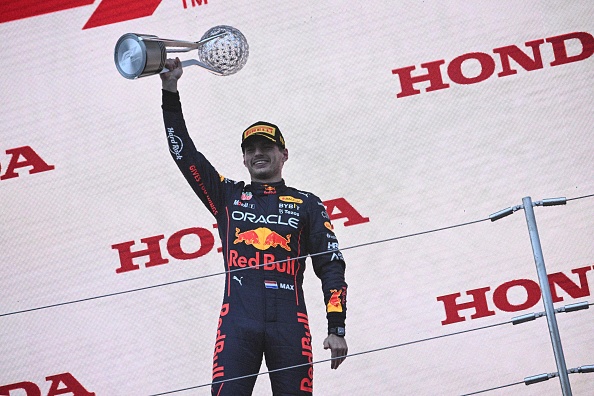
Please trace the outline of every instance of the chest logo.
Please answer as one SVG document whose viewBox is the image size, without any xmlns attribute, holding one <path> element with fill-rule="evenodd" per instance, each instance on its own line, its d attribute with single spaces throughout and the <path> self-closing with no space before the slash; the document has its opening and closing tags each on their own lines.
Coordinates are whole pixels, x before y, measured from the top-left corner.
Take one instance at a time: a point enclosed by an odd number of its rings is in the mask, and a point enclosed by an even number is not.
<svg viewBox="0 0 594 396">
<path fill-rule="evenodd" d="M 253 230 L 241 231 L 238 227 L 236 230 L 234 244 L 244 243 L 247 245 L 251 245 L 260 250 L 266 250 L 271 247 L 275 247 L 279 246 L 287 251 L 291 251 L 289 244 L 291 235 L 287 234 L 285 238 L 276 232 L 264 227 L 261 227 Z"/>
<path fill-rule="evenodd" d="M 282 202 L 287 202 L 301 204 L 303 203 L 303 200 L 290 196 L 279 196 L 279 200 L 284 201 Z"/>
<path fill-rule="evenodd" d="M 264 194 L 268 195 L 272 194 L 276 194 L 276 188 L 272 186 L 266 185 L 265 184 L 264 190 Z"/>
<path fill-rule="evenodd" d="M 259 224 L 286 225 L 296 229 L 299 227 L 299 218 L 287 216 L 281 214 L 257 215 L 253 213 L 246 212 L 240 211 L 233 211 L 231 214 L 233 220 L 251 222 L 249 223 Z"/>
</svg>

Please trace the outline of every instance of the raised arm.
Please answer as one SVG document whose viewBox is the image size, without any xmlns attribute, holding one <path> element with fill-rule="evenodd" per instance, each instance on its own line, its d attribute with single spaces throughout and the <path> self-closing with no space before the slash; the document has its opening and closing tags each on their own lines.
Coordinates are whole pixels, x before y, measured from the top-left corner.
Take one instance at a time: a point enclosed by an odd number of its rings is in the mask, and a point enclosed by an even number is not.
<svg viewBox="0 0 594 396">
<path fill-rule="evenodd" d="M 178 81 L 184 72 L 180 60 L 167 59 L 165 66 L 169 71 L 161 74 L 162 86 L 162 106 L 165 129 L 171 155 L 183 175 L 196 194 L 211 213 L 216 216 L 220 213 L 224 203 L 225 187 L 222 179 L 219 174 L 207 159 L 196 148 L 188 132 L 183 115 L 179 93 L 177 89 Z"/>
</svg>

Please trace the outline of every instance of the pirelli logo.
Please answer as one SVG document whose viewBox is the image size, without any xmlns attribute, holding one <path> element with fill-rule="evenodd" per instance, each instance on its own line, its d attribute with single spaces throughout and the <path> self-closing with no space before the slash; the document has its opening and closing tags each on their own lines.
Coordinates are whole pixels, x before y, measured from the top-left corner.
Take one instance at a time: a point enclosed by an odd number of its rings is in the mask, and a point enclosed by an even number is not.
<svg viewBox="0 0 594 396">
<path fill-rule="evenodd" d="M 250 128 L 244 132 L 244 139 L 255 133 L 262 133 L 270 135 L 273 137 L 275 136 L 275 128 L 273 127 L 268 126 L 264 125 L 257 125 Z"/>
</svg>

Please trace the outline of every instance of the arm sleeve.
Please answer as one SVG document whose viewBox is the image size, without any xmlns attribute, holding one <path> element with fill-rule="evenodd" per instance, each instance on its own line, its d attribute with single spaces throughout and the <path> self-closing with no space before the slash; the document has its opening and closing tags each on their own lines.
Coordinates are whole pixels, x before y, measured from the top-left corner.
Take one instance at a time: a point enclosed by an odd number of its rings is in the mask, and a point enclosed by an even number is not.
<svg viewBox="0 0 594 396">
<path fill-rule="evenodd" d="M 216 217 L 224 205 L 224 179 L 204 156 L 196 148 L 188 133 L 182 111 L 179 93 L 162 90 L 162 106 L 165 129 L 171 155 L 184 177 L 209 211 Z"/>
<path fill-rule="evenodd" d="M 328 321 L 328 328 L 345 327 L 347 285 L 345 281 L 345 263 L 342 255 L 338 248 L 338 241 L 333 231 L 332 226 L 324 206 L 319 198 L 312 195 L 309 210 L 309 250 L 314 271 L 321 280 Z"/>
</svg>

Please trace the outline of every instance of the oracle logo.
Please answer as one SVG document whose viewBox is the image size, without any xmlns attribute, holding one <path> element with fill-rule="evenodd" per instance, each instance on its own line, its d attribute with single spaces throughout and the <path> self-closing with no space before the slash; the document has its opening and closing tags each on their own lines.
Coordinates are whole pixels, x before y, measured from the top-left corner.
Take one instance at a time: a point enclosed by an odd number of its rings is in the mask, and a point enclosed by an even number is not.
<svg viewBox="0 0 594 396">
<path fill-rule="evenodd" d="M 541 297 L 541 291 L 538 283 L 529 279 L 515 279 L 503 283 L 494 289 L 491 299 L 494 306 L 502 312 L 516 312 L 532 308 L 538 303 Z M 460 315 L 461 311 L 474 310 L 474 314 L 470 315 L 470 319 L 476 319 L 496 315 L 495 311 L 491 309 L 488 299 L 487 292 L 491 290 L 489 286 L 465 291 L 465 294 L 470 297 L 470 301 L 462 302 L 457 301 L 461 296 L 460 292 L 437 297 L 436 299 L 444 304 L 446 317 L 441 323 L 447 325 L 465 321 L 466 317 Z M 550 286 L 552 299 L 554 303 L 563 301 L 563 297 L 559 295 L 558 288 L 564 291 L 572 298 L 582 298 L 591 295 L 587 275 L 594 267 L 587 266 L 571 270 L 572 274 L 577 275 L 579 284 L 575 283 L 569 276 L 561 272 L 548 275 L 548 281 Z M 524 301 L 510 301 L 509 292 L 513 288 L 525 295 Z"/>
<path fill-rule="evenodd" d="M 95 393 L 87 391 L 71 373 L 65 373 L 45 377 L 45 381 L 51 381 L 50 388 L 45 396 L 51 396 L 69 394 L 73 396 L 95 396 Z M 40 396 L 42 395 L 40 387 L 33 382 L 26 381 L 0 386 L 0 396 L 18 395 L 29 396 Z M 59 386 L 63 383 L 63 387 Z M 15 393 L 10 392 L 15 391 Z"/>
<path fill-rule="evenodd" d="M 89 19 L 84 26 L 82 30 L 116 23 L 151 16 L 163 0 L 144 0 L 140 1 L 120 0 L 103 0 L 96 8 Z M 71 9 L 94 4 L 96 0 L 51 0 L 37 1 L 3 0 L 0 5 L 0 23 L 8 22 Z M 184 9 L 188 8 L 188 4 L 194 7 L 208 4 L 208 0 L 181 0 Z"/>
<path fill-rule="evenodd" d="M 120 266 L 114 271 L 118 274 L 139 270 L 141 265 L 137 262 L 143 260 L 145 268 L 163 265 L 169 263 L 169 259 L 164 256 L 164 252 L 161 246 L 161 241 L 165 239 L 165 234 L 139 239 L 145 246 L 136 249 L 134 240 L 124 242 L 111 245 L 112 249 L 117 250 L 119 256 Z M 199 258 L 207 254 L 213 249 L 215 240 L 214 234 L 208 229 L 200 227 L 192 227 L 177 231 L 168 238 L 166 244 L 166 252 L 173 258 L 179 260 L 186 260 Z M 351 226 L 369 222 L 369 218 L 363 216 L 344 198 L 337 198 L 323 202 L 329 214 L 330 220 L 345 219 L 344 226 Z M 182 247 L 182 238 L 196 240 L 196 236 L 199 243 L 190 251 L 184 251 Z M 218 253 L 223 250 L 219 246 Z"/>
<path fill-rule="evenodd" d="M 19 173 L 15 171 L 20 168 L 30 167 L 29 174 L 39 173 L 55 169 L 55 167 L 46 163 L 30 146 L 24 146 L 6 150 L 6 154 L 10 156 L 9 162 L 5 172 L 2 175 L 2 168 L 0 164 L 0 180 L 4 180 L 19 177 Z"/>
<path fill-rule="evenodd" d="M 496 76 L 499 78 L 516 74 L 517 70 L 512 67 L 511 59 L 527 72 L 544 68 L 540 47 L 545 41 L 551 44 L 554 59 L 549 66 L 557 66 L 584 60 L 594 54 L 594 37 L 588 32 L 574 32 L 544 39 L 538 39 L 526 42 L 525 45 L 531 49 L 531 56 L 515 45 L 494 48 L 493 52 L 498 55 L 500 71 Z M 447 75 L 452 83 L 463 85 L 475 84 L 486 80 L 494 74 L 497 67 L 495 57 L 489 54 L 481 52 L 470 52 L 452 59 L 447 66 Z M 426 92 L 428 92 L 450 88 L 450 84 L 444 82 L 444 76 L 441 69 L 441 65 L 445 64 L 445 59 L 423 63 L 419 65 L 427 71 L 413 76 L 412 72 L 417 68 L 413 65 L 392 70 L 392 74 L 398 75 L 400 81 L 401 91 L 395 97 L 400 98 L 420 94 L 419 84 L 425 82 L 429 82 Z M 462 66 L 471 62 L 478 66 L 479 73 L 474 76 L 466 76 Z M 581 52 L 568 56 L 567 43 L 581 44 Z"/>
</svg>

